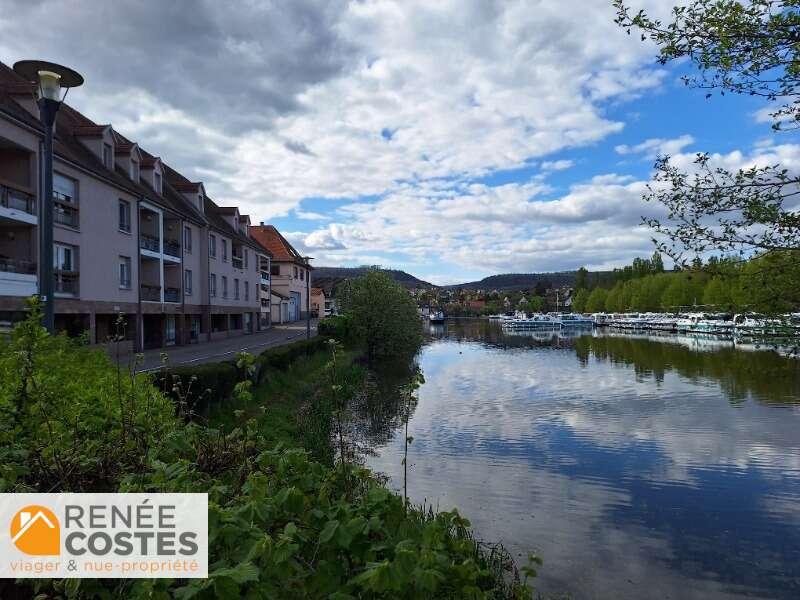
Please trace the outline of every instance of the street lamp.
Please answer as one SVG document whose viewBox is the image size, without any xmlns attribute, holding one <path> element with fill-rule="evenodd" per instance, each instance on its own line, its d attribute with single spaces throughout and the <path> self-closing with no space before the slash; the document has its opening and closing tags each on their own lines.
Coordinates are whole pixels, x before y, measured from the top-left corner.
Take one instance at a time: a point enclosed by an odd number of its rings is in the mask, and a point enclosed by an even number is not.
<svg viewBox="0 0 800 600">
<path fill-rule="evenodd" d="M 302 258 L 305 262 L 305 264 L 309 267 L 306 271 L 307 294 L 306 295 L 306 339 L 310 341 L 311 335 L 311 324 L 310 301 L 310 278 L 311 276 L 310 261 L 313 257 L 306 256 Z"/>
<path fill-rule="evenodd" d="M 39 296 L 43 311 L 43 325 L 50 333 L 54 332 L 54 317 L 53 212 L 52 207 L 53 185 L 53 127 L 57 113 L 69 89 L 83 84 L 83 77 L 74 70 L 51 62 L 31 60 L 23 60 L 15 63 L 12 70 L 29 82 L 37 86 L 37 102 L 45 135 L 41 151 L 40 178 L 42 194 L 39 205 L 39 259 L 38 280 Z"/>
</svg>

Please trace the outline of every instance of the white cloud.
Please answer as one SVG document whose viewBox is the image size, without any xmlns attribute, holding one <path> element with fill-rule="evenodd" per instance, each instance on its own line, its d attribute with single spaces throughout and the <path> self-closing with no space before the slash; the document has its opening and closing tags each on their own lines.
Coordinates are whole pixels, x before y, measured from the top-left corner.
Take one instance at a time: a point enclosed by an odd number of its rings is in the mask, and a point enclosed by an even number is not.
<svg viewBox="0 0 800 600">
<path fill-rule="evenodd" d="M 636 154 L 641 154 L 648 159 L 653 159 L 658 156 L 671 155 L 681 152 L 687 146 L 692 144 L 696 140 L 690 135 L 686 134 L 677 138 L 671 139 L 652 138 L 634 146 L 622 144 L 615 147 L 615 151 L 619 154 L 623 155 Z"/>
<path fill-rule="evenodd" d="M 563 160 L 549 161 L 545 161 L 541 163 L 541 168 L 546 171 L 556 171 L 565 170 L 570 168 L 574 165 L 574 161 L 570 160 L 562 159 Z"/>
</svg>

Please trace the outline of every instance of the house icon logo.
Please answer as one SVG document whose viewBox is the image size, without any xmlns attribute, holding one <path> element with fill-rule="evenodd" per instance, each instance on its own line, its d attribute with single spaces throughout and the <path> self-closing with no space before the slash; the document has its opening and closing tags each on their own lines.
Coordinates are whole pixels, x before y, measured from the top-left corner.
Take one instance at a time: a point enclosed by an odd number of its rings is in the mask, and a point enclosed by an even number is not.
<svg viewBox="0 0 800 600">
<path fill-rule="evenodd" d="M 11 540 L 18 549 L 26 554 L 39 556 L 60 554 L 60 528 L 59 521 L 51 510 L 43 506 L 37 505 L 30 505 L 21 509 L 13 516 L 10 527 Z"/>
</svg>

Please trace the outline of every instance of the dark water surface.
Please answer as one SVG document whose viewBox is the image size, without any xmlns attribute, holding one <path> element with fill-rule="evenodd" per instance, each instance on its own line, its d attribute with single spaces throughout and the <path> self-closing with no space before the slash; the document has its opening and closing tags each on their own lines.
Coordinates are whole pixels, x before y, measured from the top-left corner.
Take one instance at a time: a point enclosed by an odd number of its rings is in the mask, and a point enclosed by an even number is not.
<svg viewBox="0 0 800 600">
<path fill-rule="evenodd" d="M 449 322 L 436 330 L 418 359 L 426 380 L 408 430 L 415 437 L 409 453 L 409 494 L 414 501 L 459 509 L 470 518 L 480 538 L 503 542 L 520 560 L 533 550 L 545 559 L 536 584 L 538 591 L 582 598 L 800 598 L 800 362 L 771 352 L 733 349 L 732 344 L 677 336 L 649 337 L 600 333 L 571 337 L 508 335 L 486 321 Z M 377 454 L 366 461 L 371 467 L 390 476 L 393 488 L 403 488 L 403 435 L 396 417 L 382 427 L 373 422 L 372 440 Z"/>
</svg>

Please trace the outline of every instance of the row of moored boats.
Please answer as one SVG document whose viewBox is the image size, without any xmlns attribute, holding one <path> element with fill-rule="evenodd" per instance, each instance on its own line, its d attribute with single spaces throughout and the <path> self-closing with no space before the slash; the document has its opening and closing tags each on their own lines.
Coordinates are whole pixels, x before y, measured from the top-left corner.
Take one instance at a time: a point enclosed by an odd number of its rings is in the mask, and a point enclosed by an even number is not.
<svg viewBox="0 0 800 600">
<path fill-rule="evenodd" d="M 740 314 L 697 312 L 677 314 L 659 313 L 596 313 L 592 314 L 554 313 L 527 315 L 518 311 L 514 316 L 497 315 L 489 318 L 501 323 L 505 329 L 516 330 L 578 328 L 609 327 L 630 330 L 650 330 L 681 333 L 694 333 L 714 335 L 761 336 L 800 336 L 800 313 L 783 315 L 779 317 L 769 317 L 753 314 Z"/>
</svg>

